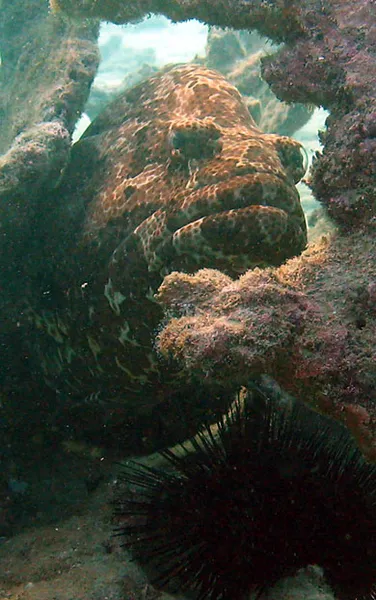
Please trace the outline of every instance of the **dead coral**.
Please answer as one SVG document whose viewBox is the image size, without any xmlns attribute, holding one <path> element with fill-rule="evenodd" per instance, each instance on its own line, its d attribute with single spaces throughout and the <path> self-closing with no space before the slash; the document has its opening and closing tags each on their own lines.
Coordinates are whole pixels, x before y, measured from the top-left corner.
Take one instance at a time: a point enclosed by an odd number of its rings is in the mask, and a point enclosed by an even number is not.
<svg viewBox="0 0 376 600">
<path fill-rule="evenodd" d="M 345 423 L 352 432 L 365 455 L 376 462 L 376 356 L 375 351 L 376 325 L 372 300 L 376 279 L 376 242 L 373 238 L 354 234 L 351 238 L 339 237 L 312 248 L 279 268 L 248 272 L 237 281 L 221 280 L 206 269 L 192 275 L 173 273 L 166 278 L 159 291 L 158 298 L 171 317 L 158 337 L 159 350 L 166 357 L 173 358 L 184 365 L 188 376 L 200 377 L 208 383 L 214 381 L 229 385 L 245 385 L 251 376 L 264 373 L 274 378 L 286 390 L 310 404 L 315 408 Z M 207 282 L 211 280 L 219 282 L 211 287 Z"/>
<path fill-rule="evenodd" d="M 140 0 L 136 2 L 130 0 L 53 0 L 49 3 L 53 10 L 58 12 L 62 11 L 72 16 L 93 17 L 111 21 L 115 23 L 124 23 L 138 21 L 152 13 L 164 15 L 174 21 L 184 21 L 192 18 L 196 18 L 211 25 L 225 26 L 232 26 L 239 29 L 254 28 L 278 41 L 292 39 L 303 32 L 303 27 L 298 17 L 298 13 L 294 4 L 285 0 L 274 0 L 266 2 L 262 0 L 253 0 L 252 4 L 239 0 L 221 0 L 217 2 L 210 0 Z"/>
</svg>

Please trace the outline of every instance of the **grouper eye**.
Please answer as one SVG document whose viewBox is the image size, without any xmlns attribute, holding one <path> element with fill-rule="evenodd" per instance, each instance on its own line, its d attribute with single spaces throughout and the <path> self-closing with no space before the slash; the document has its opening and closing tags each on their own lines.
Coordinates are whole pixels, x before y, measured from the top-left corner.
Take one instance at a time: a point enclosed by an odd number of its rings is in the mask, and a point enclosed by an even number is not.
<svg viewBox="0 0 376 600">
<path fill-rule="evenodd" d="M 277 151 L 282 164 L 287 173 L 289 173 L 294 183 L 298 183 L 302 178 L 306 172 L 309 165 L 308 155 L 303 146 L 299 142 L 294 143 L 290 138 L 279 136 L 281 137 L 277 140 L 276 147 Z"/>
<path fill-rule="evenodd" d="M 209 158 L 221 152 L 222 144 L 220 140 L 221 132 L 213 123 L 198 122 L 194 121 L 181 124 L 173 127 L 170 133 L 170 142 L 173 154 L 178 156 L 183 162 L 195 159 Z"/>
</svg>

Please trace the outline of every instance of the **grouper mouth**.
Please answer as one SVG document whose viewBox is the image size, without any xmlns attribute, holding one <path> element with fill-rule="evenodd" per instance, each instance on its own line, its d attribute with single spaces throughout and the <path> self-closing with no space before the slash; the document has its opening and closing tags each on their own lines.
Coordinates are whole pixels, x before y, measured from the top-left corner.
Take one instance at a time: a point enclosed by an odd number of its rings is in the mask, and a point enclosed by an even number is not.
<svg viewBox="0 0 376 600">
<path fill-rule="evenodd" d="M 190 272 L 204 267 L 217 268 L 231 275 L 236 275 L 256 266 L 278 265 L 303 251 L 307 242 L 306 221 L 295 186 L 274 173 L 258 173 L 250 175 L 233 177 L 227 181 L 201 187 L 185 194 L 181 203 L 177 202 L 172 210 L 160 209 L 143 222 L 135 231 L 142 243 L 143 251 L 150 270 L 158 269 L 163 265 L 163 271 L 182 270 Z"/>
</svg>

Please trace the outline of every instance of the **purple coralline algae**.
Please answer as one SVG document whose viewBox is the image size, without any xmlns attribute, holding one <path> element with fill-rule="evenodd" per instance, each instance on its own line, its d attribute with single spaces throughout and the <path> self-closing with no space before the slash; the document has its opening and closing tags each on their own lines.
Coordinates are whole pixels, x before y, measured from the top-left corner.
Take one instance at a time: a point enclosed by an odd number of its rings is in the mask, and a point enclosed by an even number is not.
<svg viewBox="0 0 376 600">
<path fill-rule="evenodd" d="M 218 271 L 204 269 L 192 275 L 176 272 L 166 277 L 157 295 L 169 318 L 159 335 L 158 344 L 162 355 L 185 366 L 187 377 L 200 378 L 209 385 L 221 383 L 225 387 L 246 385 L 251 378 L 266 374 L 276 380 L 281 387 L 320 411 L 342 422 L 350 429 L 363 453 L 372 461 L 376 462 L 376 356 L 375 349 L 376 327 L 375 311 L 376 267 L 376 244 L 373 237 L 358 233 L 352 236 L 350 249 L 346 237 L 339 236 L 310 247 L 300 257 L 290 260 L 279 268 L 249 271 L 235 281 Z"/>
</svg>

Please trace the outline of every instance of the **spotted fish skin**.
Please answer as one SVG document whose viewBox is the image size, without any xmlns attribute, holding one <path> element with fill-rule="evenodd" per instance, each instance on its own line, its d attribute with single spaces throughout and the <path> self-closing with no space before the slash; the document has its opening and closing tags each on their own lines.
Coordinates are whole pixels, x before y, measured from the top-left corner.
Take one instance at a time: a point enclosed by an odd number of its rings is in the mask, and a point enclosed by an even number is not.
<svg viewBox="0 0 376 600">
<path fill-rule="evenodd" d="M 215 267 L 233 276 L 255 266 L 276 265 L 301 252 L 306 244 L 306 225 L 295 184 L 304 173 L 300 144 L 288 138 L 259 131 L 238 91 L 217 72 L 193 64 L 167 69 L 122 94 L 94 121 L 73 149 L 71 163 L 56 194 L 59 199 L 56 220 L 59 224 L 60 244 L 53 276 L 61 298 L 59 306 L 30 310 L 35 329 L 32 345 L 49 385 L 78 399 L 99 397 L 119 399 L 134 410 L 160 402 L 165 393 L 167 376 L 161 373 L 152 340 L 163 314 L 153 297 L 165 274 L 177 269 L 191 272 L 201 267 Z"/>
</svg>

